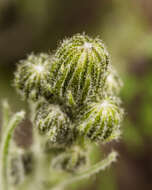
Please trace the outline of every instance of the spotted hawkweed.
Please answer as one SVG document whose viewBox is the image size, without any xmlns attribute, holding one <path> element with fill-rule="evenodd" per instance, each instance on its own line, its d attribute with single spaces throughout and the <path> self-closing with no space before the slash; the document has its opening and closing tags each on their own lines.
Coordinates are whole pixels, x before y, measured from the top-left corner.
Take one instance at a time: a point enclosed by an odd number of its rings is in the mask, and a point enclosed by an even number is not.
<svg viewBox="0 0 152 190">
<path fill-rule="evenodd" d="M 32 54 L 18 63 L 14 79 L 14 85 L 23 99 L 29 103 L 29 107 L 31 111 L 31 120 L 33 124 L 33 143 L 29 150 L 20 150 L 11 138 L 14 130 L 24 117 L 23 111 L 11 116 L 9 106 L 6 101 L 3 104 L 3 124 L 1 144 L 1 184 L 3 190 L 34 189 L 41 190 L 62 189 L 69 184 L 91 176 L 104 169 L 116 160 L 117 153 L 113 151 L 104 159 L 92 165 L 90 158 L 93 144 L 99 145 L 118 139 L 120 135 L 120 128 L 123 117 L 123 110 L 121 107 L 121 101 L 118 96 L 122 83 L 116 71 L 111 64 L 111 60 L 108 52 L 103 42 L 98 38 L 91 38 L 84 34 L 77 34 L 72 37 L 64 40 L 53 54 L 48 53 Z"/>
</svg>

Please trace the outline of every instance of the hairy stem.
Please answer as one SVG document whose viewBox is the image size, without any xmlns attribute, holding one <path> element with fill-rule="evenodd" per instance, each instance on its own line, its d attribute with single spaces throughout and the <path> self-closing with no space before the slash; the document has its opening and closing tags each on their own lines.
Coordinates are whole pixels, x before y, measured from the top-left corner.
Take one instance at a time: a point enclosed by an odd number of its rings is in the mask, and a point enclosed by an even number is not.
<svg viewBox="0 0 152 190">
<path fill-rule="evenodd" d="M 84 171 L 80 173 L 78 173 L 73 176 L 67 180 L 65 180 L 65 181 L 58 185 L 54 188 L 51 190 L 57 190 L 64 189 L 64 187 L 73 183 L 79 181 L 83 179 L 88 178 L 93 175 L 101 171 L 102 170 L 106 169 L 111 163 L 116 161 L 117 156 L 117 152 L 113 151 L 112 151 L 105 159 L 97 163 Z"/>
<path fill-rule="evenodd" d="M 7 173 L 8 159 L 9 149 L 12 136 L 14 130 L 22 120 L 23 119 L 25 114 L 24 111 L 23 111 L 16 113 L 11 119 L 8 123 L 8 124 L 4 137 L 2 144 L 1 151 L 1 179 L 2 189 L 4 190 L 8 190 L 8 182 Z"/>
</svg>

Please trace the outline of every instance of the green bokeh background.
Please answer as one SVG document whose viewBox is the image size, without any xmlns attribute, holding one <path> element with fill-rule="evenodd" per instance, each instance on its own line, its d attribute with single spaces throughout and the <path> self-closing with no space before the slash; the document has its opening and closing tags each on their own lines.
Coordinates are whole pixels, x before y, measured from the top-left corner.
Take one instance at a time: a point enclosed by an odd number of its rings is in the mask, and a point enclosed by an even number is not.
<svg viewBox="0 0 152 190">
<path fill-rule="evenodd" d="M 81 182 L 81 186 L 77 185 L 73 185 L 70 189 L 103 190 L 152 190 L 152 96 L 152 0 L 0 0 L 0 100 L 7 98 L 15 111 L 26 106 L 25 102 L 21 101 L 13 88 L 13 75 L 16 63 L 21 59 L 25 58 L 27 54 L 32 52 L 53 51 L 61 40 L 67 36 L 84 32 L 89 35 L 93 36 L 97 35 L 101 37 L 107 46 L 113 63 L 117 69 L 124 82 L 124 86 L 121 92 L 121 96 L 126 113 L 122 128 L 122 136 L 119 142 L 110 144 L 104 147 L 105 151 L 112 146 L 119 152 L 119 157 L 117 163 L 100 174 L 97 175 L 86 182 Z M 97 157 L 99 153 L 98 150 L 92 156 Z"/>
</svg>

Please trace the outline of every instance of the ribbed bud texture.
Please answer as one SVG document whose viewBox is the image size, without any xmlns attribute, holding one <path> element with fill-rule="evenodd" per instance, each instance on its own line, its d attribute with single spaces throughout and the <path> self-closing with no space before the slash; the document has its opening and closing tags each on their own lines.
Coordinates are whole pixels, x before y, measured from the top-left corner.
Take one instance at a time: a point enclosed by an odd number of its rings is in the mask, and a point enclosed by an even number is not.
<svg viewBox="0 0 152 190">
<path fill-rule="evenodd" d="M 18 68 L 16 73 L 15 74 L 15 78 L 14 82 L 17 89 L 22 96 L 27 99 L 37 100 L 41 95 L 43 91 L 47 88 L 47 77 L 49 73 L 48 71 L 49 69 L 47 68 L 51 65 L 49 64 L 50 60 L 50 56 L 47 54 L 42 53 L 38 55 L 31 54 L 31 55 L 27 57 L 27 59 L 22 61 L 18 64 Z"/>
<path fill-rule="evenodd" d="M 70 106 L 80 105 L 91 99 L 96 99 L 101 92 L 104 84 L 107 73 L 107 67 L 109 63 L 109 56 L 107 51 L 102 41 L 98 38 L 92 39 L 86 35 L 82 35 L 78 34 L 69 39 L 64 40 L 60 47 L 57 50 L 55 57 L 56 58 L 53 63 L 50 72 L 51 85 L 52 93 L 59 98 L 64 101 Z"/>
<path fill-rule="evenodd" d="M 79 113 L 81 114 L 79 117 L 80 121 L 79 122 L 78 129 L 82 135 L 84 135 L 91 139 L 93 141 L 106 142 L 115 138 L 119 136 L 119 129 L 122 118 L 123 113 L 122 109 L 120 109 L 116 102 L 111 98 L 106 98 L 98 102 L 96 102 L 88 104 L 84 109 L 85 110 Z"/>
<path fill-rule="evenodd" d="M 66 113 L 63 112 L 58 105 L 53 104 L 49 104 L 45 102 L 40 102 L 37 108 L 35 119 L 35 124 L 37 127 L 41 135 L 45 135 L 47 138 L 52 144 L 61 145 L 70 143 L 72 140 L 72 129 L 70 120 Z"/>
</svg>

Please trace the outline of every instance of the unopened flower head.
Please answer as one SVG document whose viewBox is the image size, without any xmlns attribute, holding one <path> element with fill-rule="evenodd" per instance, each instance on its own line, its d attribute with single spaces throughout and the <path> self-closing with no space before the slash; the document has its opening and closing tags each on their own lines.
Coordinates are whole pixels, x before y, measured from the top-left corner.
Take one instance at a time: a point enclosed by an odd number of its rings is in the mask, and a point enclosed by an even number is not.
<svg viewBox="0 0 152 190">
<path fill-rule="evenodd" d="M 29 55 L 27 59 L 22 61 L 18 64 L 18 66 L 17 70 L 15 74 L 15 78 L 14 82 L 17 89 L 22 96 L 23 94 L 23 97 L 28 99 L 37 100 L 39 96 L 40 96 L 47 85 L 48 68 L 49 66 L 50 57 L 48 54 L 44 54 L 42 53 L 38 55 L 34 55 L 34 54 Z"/>
<path fill-rule="evenodd" d="M 51 68 L 50 73 L 52 77 L 51 81 L 53 81 L 50 87 L 54 95 L 64 101 L 70 106 L 75 106 L 83 104 L 91 99 L 95 99 L 100 94 L 103 89 L 103 85 L 104 85 L 107 74 L 107 69 L 109 62 L 109 55 L 103 43 L 100 39 L 96 38 L 95 39 L 91 38 L 86 35 L 77 34 L 70 38 L 63 41 L 57 50 L 55 54 L 56 61 L 54 61 Z"/>
<path fill-rule="evenodd" d="M 46 139 L 53 145 L 59 145 L 63 146 L 71 143 L 72 141 L 72 129 L 70 120 L 66 113 L 63 112 L 58 105 L 52 104 L 48 104 L 47 102 L 43 102 L 43 101 L 39 103 L 37 108 L 36 110 L 35 121 L 35 125 L 41 135 L 45 136 Z"/>
<path fill-rule="evenodd" d="M 86 108 L 85 106 L 84 112 L 84 114 L 82 110 L 81 114 L 80 112 L 81 116 L 79 116 L 79 122 L 78 129 L 81 135 L 85 135 L 86 136 L 90 139 L 97 142 L 106 142 L 114 139 L 118 137 L 119 135 L 119 129 L 123 114 L 123 110 L 120 108 L 115 100 L 111 98 L 105 98 L 100 102 L 96 102 L 88 104 Z M 115 133 L 117 130 L 117 136 L 116 133 Z"/>
</svg>

